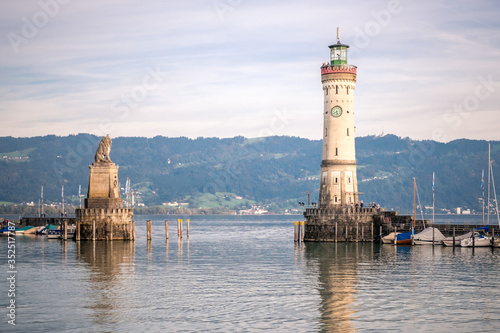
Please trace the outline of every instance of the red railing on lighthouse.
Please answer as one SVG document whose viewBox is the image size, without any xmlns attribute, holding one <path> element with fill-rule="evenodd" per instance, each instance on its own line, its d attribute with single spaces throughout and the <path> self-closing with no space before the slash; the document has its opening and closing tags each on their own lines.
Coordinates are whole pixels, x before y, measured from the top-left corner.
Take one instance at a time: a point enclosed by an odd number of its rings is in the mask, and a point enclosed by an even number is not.
<svg viewBox="0 0 500 333">
<path fill-rule="evenodd" d="M 321 74 L 342 73 L 349 73 L 356 74 L 357 72 L 357 67 L 352 65 L 334 65 L 324 64 L 321 68 Z"/>
</svg>

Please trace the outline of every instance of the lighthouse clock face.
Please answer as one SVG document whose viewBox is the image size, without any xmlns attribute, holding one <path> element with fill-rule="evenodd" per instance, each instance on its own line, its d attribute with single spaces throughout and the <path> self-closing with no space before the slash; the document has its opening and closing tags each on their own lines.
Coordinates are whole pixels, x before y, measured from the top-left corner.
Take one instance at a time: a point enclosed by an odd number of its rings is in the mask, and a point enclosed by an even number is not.
<svg viewBox="0 0 500 333">
<path fill-rule="evenodd" d="M 342 109 L 341 107 L 337 105 L 338 106 L 334 106 L 331 110 L 331 112 L 332 116 L 336 117 L 340 117 L 342 114 Z"/>
</svg>

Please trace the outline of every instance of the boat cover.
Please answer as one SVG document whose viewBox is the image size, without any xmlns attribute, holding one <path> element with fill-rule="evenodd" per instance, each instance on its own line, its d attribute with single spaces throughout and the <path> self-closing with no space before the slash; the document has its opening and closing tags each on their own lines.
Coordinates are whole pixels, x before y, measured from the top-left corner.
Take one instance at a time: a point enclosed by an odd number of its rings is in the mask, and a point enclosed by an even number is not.
<svg viewBox="0 0 500 333">
<path fill-rule="evenodd" d="M 399 241 L 404 240 L 411 239 L 412 234 L 411 230 L 410 232 L 403 233 L 396 235 L 396 240 Z"/>
<path fill-rule="evenodd" d="M 439 229 L 431 227 L 427 227 L 429 228 L 425 228 L 422 232 L 415 234 L 414 239 L 417 240 L 424 241 L 428 241 L 432 242 L 433 238 L 433 229 L 434 231 L 434 241 L 441 241 L 446 238 L 445 237 L 439 230 Z"/>
</svg>

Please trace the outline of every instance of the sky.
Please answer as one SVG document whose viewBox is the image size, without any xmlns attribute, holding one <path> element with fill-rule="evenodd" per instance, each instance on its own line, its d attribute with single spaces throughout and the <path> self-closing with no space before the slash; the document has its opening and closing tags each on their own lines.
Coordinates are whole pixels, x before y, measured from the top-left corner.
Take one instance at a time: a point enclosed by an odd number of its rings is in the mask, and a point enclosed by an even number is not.
<svg viewBox="0 0 500 333">
<path fill-rule="evenodd" d="M 81 133 L 118 136 L 218 137 L 286 135 L 321 140 L 322 132 L 323 94 L 320 75 L 320 66 L 329 59 L 329 45 L 336 43 L 336 29 L 340 26 L 340 42 L 350 45 L 349 63 L 358 67 L 354 103 L 356 136 L 391 134 L 420 140 L 429 139 L 445 142 L 460 138 L 500 140 L 500 2 L 483 0 L 427 1 L 395 0 L 382 1 L 292 0 L 154 0 L 146 1 L 112 0 L 90 1 L 63 0 L 13 1 L 0 0 L 0 117 L 0 136 L 29 137 L 53 134 L 62 136 Z"/>
</svg>

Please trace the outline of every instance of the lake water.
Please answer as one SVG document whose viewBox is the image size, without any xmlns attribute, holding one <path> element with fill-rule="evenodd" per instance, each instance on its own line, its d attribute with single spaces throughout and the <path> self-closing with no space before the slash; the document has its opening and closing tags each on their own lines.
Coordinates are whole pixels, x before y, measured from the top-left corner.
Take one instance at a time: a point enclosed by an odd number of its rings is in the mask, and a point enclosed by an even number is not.
<svg viewBox="0 0 500 333">
<path fill-rule="evenodd" d="M 176 332 L 214 331 L 221 332 L 254 332 L 266 330 L 276 332 L 496 332 L 500 331 L 500 249 L 485 248 L 405 247 L 367 243 L 307 243 L 300 246 L 293 243 L 293 216 L 190 216 L 190 236 L 178 240 L 176 229 L 177 216 L 136 216 L 137 238 L 135 242 L 64 242 L 37 237 L 20 236 L 16 238 L 16 327 L 7 323 L 8 290 L 7 237 L 0 237 L 0 259 L 2 270 L 0 276 L 0 304 L 3 312 L 0 331 L 39 332 L 128 332 L 156 331 Z M 146 240 L 145 219 L 153 219 L 153 239 L 149 244 Z M 164 219 L 170 220 L 170 241 L 165 242 Z"/>
</svg>

